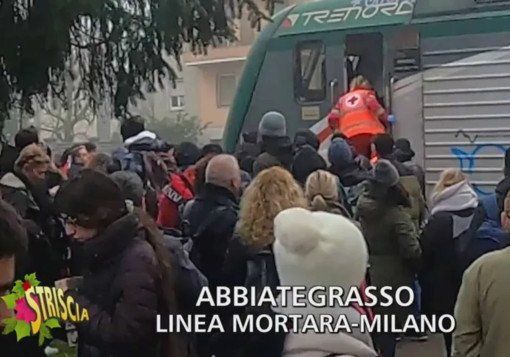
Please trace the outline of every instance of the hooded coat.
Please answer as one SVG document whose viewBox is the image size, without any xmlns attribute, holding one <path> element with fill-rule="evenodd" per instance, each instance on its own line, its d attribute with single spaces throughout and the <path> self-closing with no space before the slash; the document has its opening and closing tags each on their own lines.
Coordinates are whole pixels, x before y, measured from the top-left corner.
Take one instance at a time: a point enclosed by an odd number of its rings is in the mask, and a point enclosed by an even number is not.
<svg viewBox="0 0 510 357">
<path fill-rule="evenodd" d="M 394 157 L 398 162 L 402 163 L 413 172 L 413 174 L 417 177 L 421 187 L 423 195 L 425 196 L 426 190 L 425 172 L 422 166 L 411 160 L 415 157 L 415 152 L 411 149 L 409 141 L 405 139 L 400 139 L 395 143 L 397 147 L 394 153 Z M 399 144 L 399 140 L 401 141 Z M 402 140 L 404 140 L 403 144 Z"/>
<path fill-rule="evenodd" d="M 290 171 L 293 158 L 293 147 L 292 142 L 289 137 L 285 136 L 279 137 L 262 136 L 260 143 L 261 153 L 255 160 L 253 166 L 253 172 L 255 176 L 257 174 L 256 169 L 258 167 L 262 167 L 262 169 L 268 168 L 266 162 L 270 162 L 275 163 L 270 166 L 281 166 Z M 279 165 L 275 165 L 277 161 Z"/>
<path fill-rule="evenodd" d="M 291 170 L 293 175 L 297 182 L 301 184 L 304 187 L 306 180 L 310 174 L 318 170 L 325 170 L 327 167 L 325 160 L 322 157 L 314 148 L 309 145 L 304 145 L 297 151 L 294 157 Z"/>
<path fill-rule="evenodd" d="M 148 357 L 157 356 L 161 336 L 156 334 L 155 323 L 157 314 L 167 312 L 161 290 L 161 281 L 154 250 L 145 238 L 145 231 L 141 228 L 138 219 L 133 215 L 129 214 L 122 217 L 111 225 L 97 237 L 83 243 L 85 271 L 83 278 L 83 284 L 80 289 L 67 291 L 66 295 L 72 296 L 80 307 L 88 310 L 89 320 L 76 323 L 80 338 L 77 352 L 80 357 L 146 356 Z"/>
<path fill-rule="evenodd" d="M 421 250 L 416 229 L 410 217 L 406 208 L 391 203 L 386 200 L 374 199 L 366 193 L 359 198 L 357 212 L 365 239 L 368 245 L 370 266 L 369 271 L 371 284 L 379 289 L 386 286 L 392 287 L 394 291 L 402 286 L 412 287 L 421 257 Z M 374 314 L 394 314 L 399 322 L 403 321 L 413 312 L 410 308 L 398 306 L 394 304 L 388 307 L 374 306 Z"/>
<path fill-rule="evenodd" d="M 165 145 L 163 142 L 157 139 L 157 135 L 155 133 L 145 130 L 132 137 L 129 138 L 124 141 L 124 147 L 131 151 L 141 151 L 139 152 L 148 151 L 156 151 L 154 152 L 164 151 Z"/>
<path fill-rule="evenodd" d="M 185 213 L 184 218 L 189 224 L 190 233 L 193 238 L 193 252 L 198 254 L 193 256 L 194 262 L 208 279 L 210 286 L 218 286 L 222 277 L 221 272 L 224 262 L 228 246 L 231 241 L 234 234 L 235 226 L 238 216 L 239 207 L 237 197 L 229 189 L 215 185 L 211 183 L 206 183 L 203 192 L 200 192 L 192 202 Z"/>
<path fill-rule="evenodd" d="M 411 168 L 395 159 L 396 158 L 392 155 L 380 157 L 389 161 L 390 161 L 397 170 L 400 176 L 400 182 L 409 194 L 409 198 L 411 202 L 411 206 L 408 210 L 409 213 L 417 230 L 420 231 L 421 226 L 427 215 L 427 208 L 425 199 L 419 179 Z"/>
<path fill-rule="evenodd" d="M 361 167 L 357 161 L 348 143 L 344 139 L 336 138 L 332 142 L 328 150 L 328 159 L 331 165 L 330 171 L 338 177 L 343 187 L 351 187 L 356 186 L 362 183 L 370 176 L 368 171 Z"/>
<path fill-rule="evenodd" d="M 423 268 L 419 277 L 422 293 L 422 312 L 429 315 L 436 314 L 452 314 L 462 277 L 462 272 L 459 268 L 455 245 L 455 240 L 463 239 L 465 235 L 470 234 L 469 230 L 475 215 L 475 211 L 478 205 L 478 200 L 476 194 L 465 181 L 446 189 L 441 193 L 432 197 L 432 214 L 424 228 L 420 240 L 423 253 Z"/>
<path fill-rule="evenodd" d="M 49 285 L 53 285 L 54 281 L 61 277 L 61 270 L 64 266 L 63 257 L 66 243 L 61 236 L 61 227 L 58 223 L 53 215 L 53 207 L 50 201 L 44 201 L 44 192 L 38 188 L 33 187 L 28 185 L 21 174 L 8 173 L 0 179 L 0 189 L 3 199 L 15 208 L 18 213 L 24 220 L 24 225 L 27 230 L 29 238 L 29 253 L 26 267 L 27 271 L 36 272 L 39 280 L 44 284 Z M 34 195 L 34 191 L 37 195 L 38 201 Z"/>
</svg>

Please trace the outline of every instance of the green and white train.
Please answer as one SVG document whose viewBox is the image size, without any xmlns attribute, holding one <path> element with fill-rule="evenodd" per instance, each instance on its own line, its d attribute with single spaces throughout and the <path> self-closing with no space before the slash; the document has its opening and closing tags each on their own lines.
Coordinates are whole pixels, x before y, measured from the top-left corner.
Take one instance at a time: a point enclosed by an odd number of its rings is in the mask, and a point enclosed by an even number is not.
<svg viewBox="0 0 510 357">
<path fill-rule="evenodd" d="M 352 76 L 361 74 L 368 78 L 396 120 L 393 130 L 394 136 L 410 138 L 417 155 L 417 160 L 425 166 L 428 184 L 435 184 L 442 169 L 460 166 L 470 177 L 479 194 L 488 194 L 502 175 L 504 151 L 510 144 L 510 0 L 320 0 L 290 7 L 278 13 L 259 35 L 249 54 L 230 113 L 224 135 L 224 143 L 227 151 L 233 151 L 242 132 L 256 129 L 263 114 L 270 110 L 280 111 L 286 116 L 290 135 L 300 128 L 308 127 L 317 133 L 326 147 L 328 137 L 326 117 L 334 103 L 345 91 Z"/>
</svg>

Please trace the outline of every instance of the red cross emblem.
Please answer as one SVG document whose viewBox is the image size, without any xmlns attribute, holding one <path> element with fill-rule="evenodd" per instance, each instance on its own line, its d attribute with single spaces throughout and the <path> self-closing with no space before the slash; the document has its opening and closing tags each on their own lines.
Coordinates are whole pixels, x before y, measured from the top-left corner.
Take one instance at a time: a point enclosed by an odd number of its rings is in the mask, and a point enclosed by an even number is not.
<svg viewBox="0 0 510 357">
<path fill-rule="evenodd" d="M 355 107 L 360 100 L 360 97 L 356 94 L 352 95 L 346 100 L 346 102 L 349 107 Z"/>
</svg>

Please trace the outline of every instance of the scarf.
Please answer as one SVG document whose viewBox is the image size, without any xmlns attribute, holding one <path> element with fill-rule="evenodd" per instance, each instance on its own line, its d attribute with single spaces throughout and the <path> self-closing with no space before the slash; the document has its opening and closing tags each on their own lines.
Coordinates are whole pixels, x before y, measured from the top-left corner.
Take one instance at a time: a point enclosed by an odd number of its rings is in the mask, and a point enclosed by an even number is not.
<svg viewBox="0 0 510 357">
<path fill-rule="evenodd" d="M 431 214 L 434 214 L 438 212 L 454 212 L 477 207 L 479 203 L 478 197 L 467 181 L 462 181 L 439 192 L 433 194 L 431 198 L 431 203 L 432 207 Z"/>
</svg>

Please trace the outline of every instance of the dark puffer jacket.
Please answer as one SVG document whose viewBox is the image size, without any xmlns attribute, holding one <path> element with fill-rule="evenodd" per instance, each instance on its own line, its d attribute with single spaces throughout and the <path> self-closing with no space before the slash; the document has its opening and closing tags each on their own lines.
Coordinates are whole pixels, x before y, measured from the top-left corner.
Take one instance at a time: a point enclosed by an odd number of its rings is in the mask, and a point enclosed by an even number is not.
<svg viewBox="0 0 510 357">
<path fill-rule="evenodd" d="M 29 272 L 36 272 L 38 278 L 43 285 L 53 285 L 54 281 L 60 278 L 62 271 L 65 267 L 65 263 L 63 260 L 67 243 L 61 236 L 61 227 L 54 214 L 54 208 L 52 203 L 49 198 L 45 196 L 44 188 L 33 186 L 29 186 L 28 180 L 20 174 L 8 173 L 1 178 L 0 183 L 0 191 L 3 199 L 15 208 L 19 215 L 23 218 L 25 227 L 29 237 L 29 250 L 28 258 L 23 266 Z"/>
<path fill-rule="evenodd" d="M 90 320 L 78 323 L 77 327 L 79 335 L 79 357 L 143 356 L 148 357 L 158 356 L 160 337 L 156 333 L 155 323 L 158 312 L 164 313 L 164 303 L 160 289 L 161 283 L 157 268 L 157 263 L 154 250 L 144 238 L 145 232 L 140 227 L 138 219 L 133 215 L 126 215 L 115 222 L 98 237 L 83 243 L 85 269 L 83 285 L 78 291 L 69 291 L 65 294 L 72 296 L 81 308 L 87 308 Z"/>
<path fill-rule="evenodd" d="M 457 254 L 455 250 L 455 239 L 461 239 L 465 234 L 469 234 L 467 229 L 476 212 L 474 208 L 469 208 L 455 212 L 448 212 L 444 211 L 433 214 L 429 219 L 422 233 L 420 241 L 423 253 L 423 268 L 420 274 L 420 282 L 422 290 L 422 312 L 427 315 L 444 314 L 449 314 L 453 313 L 454 308 L 462 278 L 462 273 L 458 268 L 458 261 Z"/>
<path fill-rule="evenodd" d="M 191 235 L 193 239 L 192 259 L 202 272 L 207 278 L 210 286 L 214 287 L 218 285 L 221 278 L 221 271 L 224 261 L 228 245 L 233 236 L 239 209 L 237 199 L 233 193 L 227 189 L 210 183 L 206 183 L 204 190 L 196 197 L 188 211 L 184 213 L 185 219 L 189 222 Z"/>
</svg>

